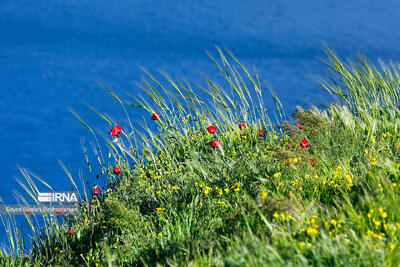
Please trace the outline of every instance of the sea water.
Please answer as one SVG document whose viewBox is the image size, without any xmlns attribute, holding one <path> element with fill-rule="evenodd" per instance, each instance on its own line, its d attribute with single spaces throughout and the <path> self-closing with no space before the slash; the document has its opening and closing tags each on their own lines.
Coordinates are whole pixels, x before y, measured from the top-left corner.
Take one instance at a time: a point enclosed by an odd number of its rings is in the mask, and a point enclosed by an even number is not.
<svg viewBox="0 0 400 267">
<path fill-rule="evenodd" d="M 102 0 L 95 1 L 27 0 L 0 0 L 0 177 L 0 196 L 5 203 L 16 203 L 15 193 L 24 191 L 14 177 L 24 180 L 17 166 L 25 167 L 43 179 L 55 190 L 64 191 L 71 189 L 68 177 L 59 165 L 58 160 L 62 161 L 77 181 L 81 179 L 91 185 L 98 183 L 95 173 L 89 173 L 82 151 L 81 142 L 90 149 L 91 134 L 66 108 L 71 108 L 97 132 L 106 133 L 109 129 L 108 124 L 85 105 L 89 105 L 109 115 L 122 126 L 127 126 L 126 118 L 121 107 L 98 83 L 105 85 L 123 99 L 128 99 L 127 92 L 138 96 L 140 88 L 136 85 L 143 77 L 142 67 L 159 77 L 157 71 L 162 70 L 174 77 L 196 83 L 202 83 L 201 75 L 205 74 L 217 81 L 221 80 L 218 70 L 203 50 L 207 50 L 216 55 L 215 45 L 229 49 L 250 69 L 256 66 L 265 94 L 265 101 L 269 107 L 274 108 L 268 89 L 272 88 L 279 97 L 287 113 L 293 112 L 297 104 L 304 107 L 326 103 L 331 99 L 316 81 L 316 74 L 326 78 L 328 69 L 318 58 L 324 58 L 323 41 L 344 58 L 362 52 L 376 62 L 378 58 L 398 60 L 400 53 L 399 13 L 400 1 L 334 1 L 330 0 L 320 1 L 186 1 L 144 0 L 126 1 Z M 126 108 L 134 121 L 148 120 L 148 114 L 131 107 Z M 22 215 L 17 219 L 28 236 L 29 230 Z M 5 241 L 4 231 L 0 231 L 0 240 Z M 46 186 L 38 185 L 41 190 L 46 190 Z"/>
</svg>

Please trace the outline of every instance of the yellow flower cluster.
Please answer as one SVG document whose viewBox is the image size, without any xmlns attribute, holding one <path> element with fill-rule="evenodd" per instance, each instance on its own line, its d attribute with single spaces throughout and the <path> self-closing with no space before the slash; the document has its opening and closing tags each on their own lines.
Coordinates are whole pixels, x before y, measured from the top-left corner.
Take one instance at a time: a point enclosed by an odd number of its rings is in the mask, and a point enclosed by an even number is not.
<svg viewBox="0 0 400 267">
<path fill-rule="evenodd" d="M 268 192 L 260 192 L 259 195 L 261 199 L 266 199 L 268 195 Z"/>
<path fill-rule="evenodd" d="M 327 184 L 335 189 L 343 189 L 350 190 L 353 185 L 353 179 L 350 172 L 345 171 L 343 167 L 341 165 L 337 165 L 334 170 L 332 178 L 327 181 L 323 181 L 323 184 Z"/>
</svg>

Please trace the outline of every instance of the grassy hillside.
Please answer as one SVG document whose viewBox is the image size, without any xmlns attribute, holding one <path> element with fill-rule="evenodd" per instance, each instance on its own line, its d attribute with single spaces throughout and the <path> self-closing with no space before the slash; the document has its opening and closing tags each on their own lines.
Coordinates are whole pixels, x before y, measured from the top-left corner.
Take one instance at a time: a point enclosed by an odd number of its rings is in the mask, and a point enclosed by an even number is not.
<svg viewBox="0 0 400 267">
<path fill-rule="evenodd" d="M 306 265 L 329 266 L 398 266 L 400 262 L 400 162 L 399 103 L 400 73 L 398 65 L 382 64 L 376 68 L 366 59 L 361 57 L 345 63 L 339 60 L 331 51 L 327 51 L 327 63 L 332 71 L 332 78 L 320 84 L 337 99 L 322 110 L 315 107 L 305 110 L 299 107 L 295 112 L 292 122 L 285 121 L 277 97 L 275 111 L 276 119 L 271 120 L 263 103 L 262 89 L 258 77 L 248 71 L 231 55 L 228 60 L 221 51 L 219 60 L 212 58 L 227 84 L 220 85 L 206 78 L 204 90 L 210 97 L 202 100 L 197 94 L 199 87 L 172 80 L 166 76 L 164 82 L 158 82 L 149 74 L 143 85 L 146 98 L 133 98 L 132 102 L 123 101 L 110 92 L 120 103 L 146 109 L 150 115 L 140 131 L 129 123 L 119 132 L 118 124 L 102 115 L 111 130 L 103 135 L 110 150 L 110 156 L 98 154 L 101 169 L 109 178 L 108 188 L 93 189 L 92 197 L 82 202 L 80 214 L 67 217 L 62 224 L 53 223 L 53 218 L 49 218 L 47 225 L 33 240 L 33 249 L 27 252 L 14 243 L 15 254 L 3 252 L 0 262 L 4 265 L 67 265 L 111 266 L 153 265 L 230 266 L 299 266 Z M 15 237 L 10 231 L 10 239 L 15 241 Z M 132 108 L 127 108 L 127 118 Z"/>
</svg>

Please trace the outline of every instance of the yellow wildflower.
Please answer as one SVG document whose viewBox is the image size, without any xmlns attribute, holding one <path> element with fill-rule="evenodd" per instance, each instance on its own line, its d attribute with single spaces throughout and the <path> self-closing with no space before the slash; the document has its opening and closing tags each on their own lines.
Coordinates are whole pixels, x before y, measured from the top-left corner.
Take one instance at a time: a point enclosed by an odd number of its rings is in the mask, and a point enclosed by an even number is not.
<svg viewBox="0 0 400 267">
<path fill-rule="evenodd" d="M 266 199 L 266 198 L 268 194 L 268 192 L 260 192 L 260 198 L 262 199 Z"/>
</svg>

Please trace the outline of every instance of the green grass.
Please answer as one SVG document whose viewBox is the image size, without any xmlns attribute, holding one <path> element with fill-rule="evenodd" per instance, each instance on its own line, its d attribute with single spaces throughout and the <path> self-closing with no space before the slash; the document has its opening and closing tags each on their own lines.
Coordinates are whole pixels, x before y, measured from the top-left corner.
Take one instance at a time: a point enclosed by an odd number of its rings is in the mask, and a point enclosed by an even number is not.
<svg viewBox="0 0 400 267">
<path fill-rule="evenodd" d="M 398 266 L 400 262 L 400 185 L 399 181 L 400 169 L 399 97 L 400 69 L 394 64 L 375 66 L 362 56 L 344 63 L 329 49 L 327 63 L 333 72 L 330 80 L 320 80 L 323 87 L 337 99 L 322 110 L 312 106 L 309 110 L 297 108 L 294 122 L 285 121 L 279 100 L 274 96 L 276 119 L 268 118 L 258 75 L 248 72 L 231 53 L 228 59 L 219 49 L 220 59 L 212 59 L 227 83 L 222 86 L 206 78 L 202 89 L 210 98 L 202 100 L 190 84 L 173 80 L 166 75 L 164 81 L 160 82 L 147 72 L 147 80 L 141 84 L 146 98 L 131 97 L 130 101 L 124 101 L 107 89 L 114 98 L 123 106 L 129 122 L 124 125 L 121 138 L 113 139 L 105 133 L 100 133 L 110 150 L 109 158 L 95 146 L 96 158 L 102 172 L 108 175 L 108 187 L 97 196 L 86 197 L 78 214 L 66 218 L 62 224 L 54 223 L 54 218 L 49 217 L 43 230 L 34 229 L 33 250 L 25 252 L 17 231 L 10 226 L 9 235 L 14 245 L 0 257 L 1 265 L 34 265 L 38 266 L 55 265 L 122 266 L 142 265 L 205 266 L 300 266 L 305 265 L 328 266 Z M 149 111 L 149 119 L 143 123 L 141 129 L 131 126 L 128 104 Z M 118 124 L 95 110 L 110 126 Z M 217 134 L 208 133 L 206 128 L 211 125 L 217 126 Z M 213 140 L 221 141 L 220 148 L 213 148 L 209 143 Z M 112 171 L 113 166 L 121 167 L 121 174 L 117 176 Z M 149 120 L 156 110 L 161 118 L 156 121 Z M 307 148 L 299 146 L 303 138 L 311 144 Z M 247 129 L 239 129 L 239 123 L 246 123 Z M 28 175 L 26 180 L 29 185 L 33 184 Z M 70 228 L 74 231 L 72 235 L 66 234 Z M 262 130 L 265 135 L 259 136 L 258 130 Z M 95 136 L 94 130 L 85 125 Z"/>
</svg>

